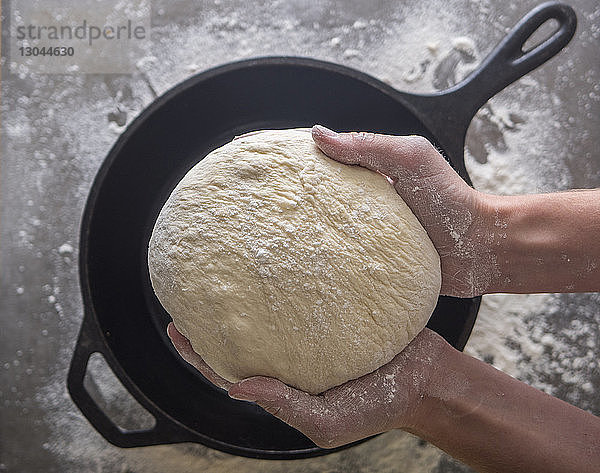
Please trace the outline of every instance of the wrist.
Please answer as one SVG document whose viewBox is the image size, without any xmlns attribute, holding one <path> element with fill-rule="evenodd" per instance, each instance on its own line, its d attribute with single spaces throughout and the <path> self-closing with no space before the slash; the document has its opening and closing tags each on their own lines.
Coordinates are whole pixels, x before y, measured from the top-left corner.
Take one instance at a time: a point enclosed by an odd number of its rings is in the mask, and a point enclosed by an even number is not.
<svg viewBox="0 0 600 473">
<path fill-rule="evenodd" d="M 406 384 L 405 391 L 412 399 L 408 404 L 408 409 L 401 409 L 401 414 L 394 427 L 417 435 L 429 422 L 434 406 L 432 402 L 436 394 L 444 390 L 446 385 L 450 380 L 448 376 L 448 366 L 453 364 L 457 354 L 462 354 L 435 332 L 429 329 L 424 329 L 404 352 L 406 357 L 413 362 L 413 369 L 400 375 L 402 379 L 402 384 Z"/>
<path fill-rule="evenodd" d="M 455 427 L 455 423 L 474 412 L 478 406 L 471 397 L 469 382 L 469 366 L 476 360 L 448 345 L 444 351 L 444 358 L 437 371 L 436 376 L 432 378 L 423 396 L 419 407 L 415 412 L 414 422 L 405 430 L 421 438 L 437 445 L 440 437 Z"/>
<path fill-rule="evenodd" d="M 502 286 L 502 280 L 506 278 L 501 269 L 500 260 L 506 250 L 509 220 L 514 209 L 511 201 L 505 196 L 489 194 L 479 192 L 480 223 L 479 234 L 479 244 L 474 257 L 479 290 L 476 296 L 480 296 L 489 293 L 499 292 L 498 287 Z"/>
<path fill-rule="evenodd" d="M 470 225 L 464 237 L 459 240 L 452 251 L 452 267 L 446 269 L 446 277 L 451 290 L 443 290 L 442 294 L 463 297 L 476 297 L 493 291 L 501 276 L 497 262 L 497 246 L 502 240 L 502 235 L 506 230 L 502 228 L 502 221 L 497 211 L 502 205 L 501 201 L 503 197 L 480 192 L 474 189 L 470 189 L 469 204 L 469 215 Z"/>
</svg>

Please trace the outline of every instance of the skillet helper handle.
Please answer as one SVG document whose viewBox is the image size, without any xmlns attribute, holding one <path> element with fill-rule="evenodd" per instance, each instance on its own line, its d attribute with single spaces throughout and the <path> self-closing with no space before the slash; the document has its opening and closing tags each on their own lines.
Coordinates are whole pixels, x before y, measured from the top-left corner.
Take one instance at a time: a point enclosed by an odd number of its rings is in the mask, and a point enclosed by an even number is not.
<svg viewBox="0 0 600 473">
<path fill-rule="evenodd" d="M 97 431 L 107 440 L 116 446 L 125 448 L 192 441 L 194 436 L 183 427 L 144 403 L 144 407 L 151 413 L 155 420 L 154 426 L 148 429 L 132 430 L 125 430 L 116 425 L 100 407 L 90 395 L 84 385 L 84 381 L 90 356 L 97 351 L 102 355 L 110 366 L 110 362 L 103 344 L 98 336 L 99 329 L 95 324 L 91 317 L 85 316 L 71 363 L 67 380 L 68 389 L 72 399 L 84 415 Z"/>
<path fill-rule="evenodd" d="M 575 32 L 577 23 L 577 18 L 573 9 L 568 5 L 557 2 L 547 2 L 536 7 L 522 19 L 484 60 L 480 67 L 463 81 L 446 92 L 452 95 L 460 95 L 466 102 L 471 104 L 472 115 L 493 96 L 507 86 L 533 70 L 554 56 L 569 43 Z M 525 43 L 545 22 L 552 19 L 558 21 L 558 27 L 551 36 L 539 44 L 528 50 L 524 50 Z"/>
</svg>

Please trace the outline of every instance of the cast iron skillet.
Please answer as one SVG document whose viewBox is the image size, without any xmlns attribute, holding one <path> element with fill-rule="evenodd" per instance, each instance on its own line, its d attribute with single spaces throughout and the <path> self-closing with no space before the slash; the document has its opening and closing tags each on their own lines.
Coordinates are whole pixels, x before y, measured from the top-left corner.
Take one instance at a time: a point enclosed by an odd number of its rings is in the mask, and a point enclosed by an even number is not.
<svg viewBox="0 0 600 473">
<path fill-rule="evenodd" d="M 303 58 L 277 57 L 255 59 L 229 64 L 201 73 L 176 86 L 154 102 L 126 129 L 109 153 L 92 186 L 82 222 L 80 246 L 80 273 L 85 315 L 68 376 L 68 387 L 72 398 L 94 427 L 111 443 L 123 447 L 194 441 L 234 454 L 263 458 L 299 458 L 331 452 L 317 447 L 308 438 L 250 403 L 232 400 L 179 358 L 164 334 L 169 318 L 152 292 L 146 263 L 148 242 L 156 216 L 175 184 L 200 158 L 237 135 L 257 129 L 303 127 L 320 123 L 337 130 L 362 130 L 396 134 L 422 134 L 437 145 L 461 176 L 470 184 L 463 157 L 465 135 L 473 114 L 494 94 L 557 54 L 570 40 L 576 28 L 576 17 L 570 6 L 547 2 L 527 14 L 470 77 L 449 90 L 429 95 L 415 95 L 399 92 L 366 74 L 334 64 Z M 153 429 L 126 432 L 114 424 L 82 386 L 90 354 L 99 351 L 126 388 L 157 419 Z M 474 323 L 480 300 L 441 297 L 429 325 L 460 350 L 464 347 Z M 548 19 L 558 20 L 558 29 L 541 44 L 523 53 L 523 43 Z"/>
</svg>

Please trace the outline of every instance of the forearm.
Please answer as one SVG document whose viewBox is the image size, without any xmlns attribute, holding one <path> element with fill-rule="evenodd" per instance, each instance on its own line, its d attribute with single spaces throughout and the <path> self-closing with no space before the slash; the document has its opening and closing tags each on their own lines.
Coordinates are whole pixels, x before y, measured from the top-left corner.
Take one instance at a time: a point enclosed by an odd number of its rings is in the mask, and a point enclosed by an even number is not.
<svg viewBox="0 0 600 473">
<path fill-rule="evenodd" d="M 448 356 L 447 375 L 435 385 L 431 395 L 425 397 L 417 422 L 410 431 L 434 444 L 454 457 L 483 472 L 541 472 L 545 473 L 570 471 L 582 473 L 600 471 L 600 419 L 588 413 L 530 387 L 482 362 L 454 350 Z"/>
<path fill-rule="evenodd" d="M 600 189 L 534 195 L 512 196 L 488 196 L 491 259 L 494 269 L 490 286 L 486 292 L 530 293 L 535 292 L 569 292 L 600 291 Z"/>
</svg>

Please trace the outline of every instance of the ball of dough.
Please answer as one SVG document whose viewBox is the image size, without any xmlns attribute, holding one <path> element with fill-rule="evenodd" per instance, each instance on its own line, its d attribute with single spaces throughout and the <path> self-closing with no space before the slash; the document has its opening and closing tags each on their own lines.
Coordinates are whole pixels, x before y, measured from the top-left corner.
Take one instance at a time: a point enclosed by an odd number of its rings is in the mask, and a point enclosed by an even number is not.
<svg viewBox="0 0 600 473">
<path fill-rule="evenodd" d="M 216 373 L 233 383 L 256 374 L 273 377 L 309 393 L 317 393 L 369 373 L 391 360 L 424 328 L 437 302 L 441 281 L 439 256 L 424 229 L 384 175 L 363 168 L 341 164 L 325 156 L 313 142 L 309 129 L 263 131 L 242 136 L 210 153 L 187 173 L 171 194 L 158 216 L 149 244 L 148 262 L 153 289 L 179 330 L 189 339 L 194 349 Z"/>
</svg>

